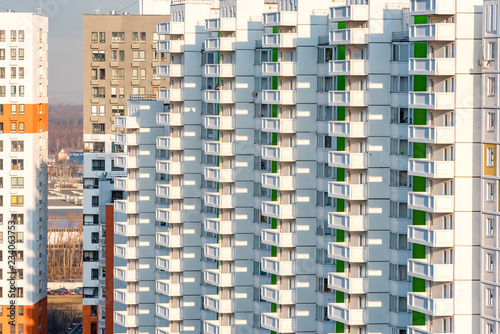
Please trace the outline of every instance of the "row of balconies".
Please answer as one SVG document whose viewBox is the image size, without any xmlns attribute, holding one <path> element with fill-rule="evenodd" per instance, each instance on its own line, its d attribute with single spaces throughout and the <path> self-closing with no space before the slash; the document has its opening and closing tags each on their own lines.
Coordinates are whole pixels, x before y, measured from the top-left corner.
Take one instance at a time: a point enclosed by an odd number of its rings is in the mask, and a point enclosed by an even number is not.
<svg viewBox="0 0 500 334">
<path fill-rule="evenodd" d="M 330 13 L 329 18 L 330 22 L 338 22 L 361 21 L 369 21 L 369 7 L 367 4 L 361 5 L 363 4 L 352 4 L 348 0 L 347 5 L 343 6 L 330 7 Z"/>
</svg>

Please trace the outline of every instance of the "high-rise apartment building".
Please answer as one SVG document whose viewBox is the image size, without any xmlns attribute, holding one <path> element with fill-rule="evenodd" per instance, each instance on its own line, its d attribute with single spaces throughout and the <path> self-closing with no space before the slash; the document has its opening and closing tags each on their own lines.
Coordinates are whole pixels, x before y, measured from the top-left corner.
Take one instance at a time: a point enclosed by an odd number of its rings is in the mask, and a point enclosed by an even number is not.
<svg viewBox="0 0 500 334">
<path fill-rule="evenodd" d="M 128 98 L 132 96 L 154 97 L 158 88 L 166 88 L 166 81 L 156 73 L 156 65 L 168 63 L 167 55 L 156 52 L 156 42 L 166 37 L 156 34 L 156 23 L 168 20 L 168 16 L 158 15 L 85 15 L 84 20 L 84 200 L 84 234 L 83 279 L 84 293 L 83 297 L 84 333 L 89 334 L 102 333 L 112 333 L 113 291 L 113 209 L 109 204 L 123 196 L 122 189 L 114 189 L 113 179 L 118 176 L 126 176 L 125 166 L 114 165 L 113 156 L 117 153 L 123 153 L 125 142 L 115 141 L 115 134 L 124 131 L 115 124 L 115 116 L 124 116 Z M 106 225 L 108 230 L 112 235 L 106 235 Z M 106 277 L 106 268 L 109 273 Z"/>
<path fill-rule="evenodd" d="M 0 13 L 0 260 L 2 264 L 0 270 L 0 331 L 17 334 L 26 333 L 47 333 L 47 195 L 48 99 L 47 95 L 48 83 L 48 17 L 29 13 L 16 13 L 9 11 Z"/>
</svg>

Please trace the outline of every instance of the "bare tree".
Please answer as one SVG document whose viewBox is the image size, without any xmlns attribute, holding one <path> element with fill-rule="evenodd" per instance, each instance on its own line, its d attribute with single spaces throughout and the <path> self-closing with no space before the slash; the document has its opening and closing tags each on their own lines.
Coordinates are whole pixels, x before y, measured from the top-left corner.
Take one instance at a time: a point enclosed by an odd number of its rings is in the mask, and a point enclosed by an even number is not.
<svg viewBox="0 0 500 334">
<path fill-rule="evenodd" d="M 69 307 L 61 308 L 54 307 L 49 305 L 47 315 L 47 323 L 48 333 L 55 334 L 67 334 L 69 331 L 69 327 L 74 323 L 82 323 L 82 314 L 78 309 Z"/>
</svg>

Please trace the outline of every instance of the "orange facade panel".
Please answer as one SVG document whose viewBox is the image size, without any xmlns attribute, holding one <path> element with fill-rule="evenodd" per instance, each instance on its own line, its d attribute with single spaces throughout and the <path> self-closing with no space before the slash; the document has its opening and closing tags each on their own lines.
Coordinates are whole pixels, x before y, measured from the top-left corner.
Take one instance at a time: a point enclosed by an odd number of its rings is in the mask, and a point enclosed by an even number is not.
<svg viewBox="0 0 500 334">
<path fill-rule="evenodd" d="M 47 334 L 47 298 L 44 298 L 34 305 L 27 305 L 23 306 L 15 305 L 13 308 L 5 305 L 0 306 L 1 311 L 0 320 L 0 324 L 2 328 L 2 333 L 14 333 L 11 329 L 12 324 L 14 324 L 15 332 L 16 334 L 20 333 L 29 334 Z"/>
<path fill-rule="evenodd" d="M 48 131 L 48 111 L 49 109 L 48 104 L 27 104 L 21 105 L 3 104 L 3 113 L 0 114 L 0 133 L 36 133 Z M 15 126 L 11 125 L 15 123 Z"/>
<path fill-rule="evenodd" d="M 93 307 L 90 305 L 83 305 L 83 312 L 82 317 L 83 315 L 82 324 L 82 333 L 85 334 L 97 334 L 98 320 L 98 306 L 94 306 L 94 311 L 92 309 Z"/>
</svg>

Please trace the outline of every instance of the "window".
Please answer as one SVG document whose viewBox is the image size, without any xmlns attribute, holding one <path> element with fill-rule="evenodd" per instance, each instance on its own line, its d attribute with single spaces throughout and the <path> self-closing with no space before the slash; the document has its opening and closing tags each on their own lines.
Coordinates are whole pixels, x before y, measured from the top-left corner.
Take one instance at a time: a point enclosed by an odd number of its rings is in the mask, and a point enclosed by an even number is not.
<svg viewBox="0 0 500 334">
<path fill-rule="evenodd" d="M 25 36 L 24 30 L 19 30 L 18 34 L 19 40 L 19 42 L 24 42 Z"/>
<path fill-rule="evenodd" d="M 11 217 L 11 221 L 14 221 L 16 225 L 24 225 L 24 214 L 12 214 Z"/>
<path fill-rule="evenodd" d="M 24 86 L 19 86 L 19 95 L 20 97 L 24 97 Z"/>
<path fill-rule="evenodd" d="M 24 334 L 24 324 L 18 324 L 18 334 Z"/>
<path fill-rule="evenodd" d="M 146 32 L 141 32 L 140 35 L 140 39 L 141 43 L 147 42 L 146 41 Z"/>
<path fill-rule="evenodd" d="M 136 61 L 141 61 L 145 60 L 145 51 L 143 50 L 137 50 L 133 51 L 133 60 Z"/>
<path fill-rule="evenodd" d="M 16 42 L 17 40 L 17 31 L 15 30 L 11 30 L 11 42 Z"/>
<path fill-rule="evenodd" d="M 101 80 L 105 80 L 106 76 L 105 74 L 106 70 L 104 69 L 99 69 L 99 79 Z"/>
<path fill-rule="evenodd" d="M 19 128 L 19 133 L 24 133 L 25 126 L 24 122 L 19 122 L 19 126 L 18 130 Z"/>
<path fill-rule="evenodd" d="M 486 323 L 486 334 L 494 334 L 494 325 L 491 323 Z"/>
<path fill-rule="evenodd" d="M 115 166 L 114 160 L 111 160 L 111 164 L 112 166 L 111 170 L 114 171 L 124 171 L 124 168 Z"/>
<path fill-rule="evenodd" d="M 5 70 L 5 67 L 0 67 L 0 78 L 3 79 L 5 78 L 5 72 L 6 74 Z"/>
<path fill-rule="evenodd" d="M 91 271 L 91 279 L 93 280 L 97 280 L 98 278 L 98 268 L 92 268 Z"/>
<path fill-rule="evenodd" d="M 105 124 L 101 123 L 94 123 L 93 126 L 93 134 L 105 134 Z"/>
<path fill-rule="evenodd" d="M 487 201 L 494 201 L 494 184 L 492 183 L 487 183 Z"/>
<path fill-rule="evenodd" d="M 92 61 L 105 61 L 105 51 L 93 51 L 92 54 Z"/>
<path fill-rule="evenodd" d="M 138 32 L 133 32 L 132 35 L 132 41 L 133 43 L 137 43 L 139 39 L 139 35 Z"/>
<path fill-rule="evenodd" d="M 24 104 L 20 104 L 19 107 L 19 113 L 20 115 L 24 115 L 24 112 L 25 108 Z"/>
<path fill-rule="evenodd" d="M 486 262 L 487 270 L 491 272 L 495 271 L 494 270 L 494 255 L 491 253 L 487 253 L 487 257 Z"/>
<path fill-rule="evenodd" d="M 24 60 L 24 49 L 22 48 L 21 47 L 18 51 L 18 59 L 20 60 Z"/>
<path fill-rule="evenodd" d="M 97 80 L 98 78 L 98 70 L 96 69 L 91 69 L 91 80 Z"/>
<path fill-rule="evenodd" d="M 91 43 L 98 43 L 98 33 L 96 32 L 92 32 L 91 35 Z"/>
<path fill-rule="evenodd" d="M 0 30 L 0 42 L 5 42 L 5 38 L 6 34 L 5 35 L 5 30 Z"/>
<path fill-rule="evenodd" d="M 112 43 L 124 43 L 125 41 L 125 33 L 123 32 L 112 32 Z"/>
<path fill-rule="evenodd" d="M 0 60 L 5 60 L 5 49 L 0 49 Z"/>
<path fill-rule="evenodd" d="M 83 254 L 83 261 L 86 262 L 97 262 L 98 260 L 98 251 L 84 251 Z"/>
<path fill-rule="evenodd" d="M 92 160 L 92 170 L 95 171 L 104 171 L 105 169 L 105 160 Z"/>
<path fill-rule="evenodd" d="M 11 67 L 11 78 L 15 79 L 16 77 L 17 79 L 17 68 L 15 67 Z"/>
<path fill-rule="evenodd" d="M 494 77 L 490 77 L 488 78 L 487 87 L 487 92 L 488 96 L 494 96 L 495 94 L 496 87 L 495 86 L 495 79 Z"/>
<path fill-rule="evenodd" d="M 140 72 L 141 80 L 145 80 L 146 78 L 146 69 L 142 68 L 141 67 Z"/>
<path fill-rule="evenodd" d="M 491 112 L 488 112 L 487 117 L 487 131 L 494 131 L 495 129 L 495 113 Z"/>
<path fill-rule="evenodd" d="M 105 98 L 105 87 L 92 87 L 92 98 Z"/>
<path fill-rule="evenodd" d="M 24 170 L 24 160 L 22 159 L 12 159 L 11 162 L 11 169 L 14 170 Z"/>
<path fill-rule="evenodd" d="M 486 306 L 493 307 L 494 305 L 494 292 L 493 288 L 487 288 L 486 291 Z"/>
<path fill-rule="evenodd" d="M 14 207 L 23 207 L 24 205 L 24 196 L 22 195 L 11 195 L 11 206 Z"/>
<path fill-rule="evenodd" d="M 105 43 L 106 37 L 105 38 L 106 34 L 105 32 L 100 32 L 99 35 L 99 43 Z"/>
<path fill-rule="evenodd" d="M 97 317 L 98 307 L 97 305 L 91 305 L 91 316 L 95 317 L 96 315 Z"/>
<path fill-rule="evenodd" d="M 22 177 L 12 177 L 11 180 L 11 186 L 14 188 L 24 188 L 24 178 Z"/>
<path fill-rule="evenodd" d="M 17 128 L 17 124 L 14 122 L 12 122 L 11 125 L 11 133 L 16 133 L 17 131 L 16 126 Z"/>
<path fill-rule="evenodd" d="M 106 114 L 105 107 L 106 106 L 102 105 L 100 106 L 99 107 L 99 116 L 105 116 Z"/>
<path fill-rule="evenodd" d="M 132 79 L 134 80 L 138 80 L 138 75 L 139 69 L 135 68 L 132 71 Z"/>
<path fill-rule="evenodd" d="M 24 67 L 19 67 L 19 77 L 20 79 L 24 79 Z"/>
<path fill-rule="evenodd" d="M 0 97 L 5 97 L 6 95 L 6 87 L 4 86 L 0 86 Z"/>
<path fill-rule="evenodd" d="M 16 115 L 17 111 L 17 105 L 13 104 L 11 106 L 11 115 Z"/>
<path fill-rule="evenodd" d="M 91 242 L 95 244 L 95 243 L 99 243 L 99 232 L 92 232 L 91 237 Z"/>
<path fill-rule="evenodd" d="M 17 53 L 16 49 L 12 48 L 11 48 L 10 52 L 11 58 L 11 60 L 16 60 L 17 58 Z"/>
<path fill-rule="evenodd" d="M 15 86 L 11 86 L 11 95 L 12 97 L 16 97 L 17 95 L 17 87 Z"/>
<path fill-rule="evenodd" d="M 494 218 L 489 217 L 487 218 L 486 219 L 486 236 L 494 236 Z"/>
<path fill-rule="evenodd" d="M 92 196 L 92 207 L 98 207 L 99 205 L 99 196 Z"/>
<path fill-rule="evenodd" d="M 11 151 L 16 152 L 23 152 L 24 150 L 24 141 L 12 141 L 11 144 Z"/>
<path fill-rule="evenodd" d="M 98 114 L 98 106 L 96 105 L 92 105 L 91 108 L 91 115 L 93 116 L 97 116 Z"/>
<path fill-rule="evenodd" d="M 118 68 L 120 69 L 112 69 L 112 79 L 124 79 L 125 77 L 125 70 L 122 68 Z"/>
<path fill-rule="evenodd" d="M 120 50 L 119 53 L 119 61 L 124 61 L 125 59 L 125 52 L 124 50 Z"/>
</svg>

